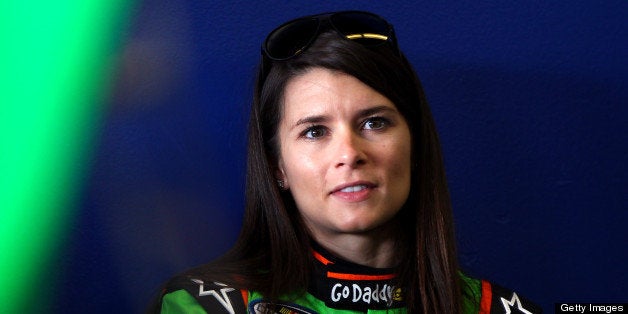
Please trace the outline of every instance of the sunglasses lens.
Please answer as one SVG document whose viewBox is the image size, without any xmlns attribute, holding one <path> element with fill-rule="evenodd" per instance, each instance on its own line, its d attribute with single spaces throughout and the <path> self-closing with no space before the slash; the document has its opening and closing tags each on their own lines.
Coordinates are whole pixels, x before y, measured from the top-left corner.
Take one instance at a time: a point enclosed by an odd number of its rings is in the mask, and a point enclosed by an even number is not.
<svg viewBox="0 0 628 314">
<path fill-rule="evenodd" d="M 362 12 L 343 12 L 332 15 L 330 19 L 333 25 L 340 33 L 348 39 L 355 41 L 363 45 L 369 46 L 373 46 L 381 44 L 387 41 L 392 34 L 389 24 L 384 20 L 378 16 Z"/>
<path fill-rule="evenodd" d="M 280 27 L 274 31 L 267 37 L 264 48 L 268 56 L 277 60 L 282 60 L 290 58 L 294 56 L 307 47 L 315 37 L 318 31 L 319 23 L 318 19 L 314 18 L 310 18 L 306 19 L 302 19 L 290 22 Z"/>
</svg>

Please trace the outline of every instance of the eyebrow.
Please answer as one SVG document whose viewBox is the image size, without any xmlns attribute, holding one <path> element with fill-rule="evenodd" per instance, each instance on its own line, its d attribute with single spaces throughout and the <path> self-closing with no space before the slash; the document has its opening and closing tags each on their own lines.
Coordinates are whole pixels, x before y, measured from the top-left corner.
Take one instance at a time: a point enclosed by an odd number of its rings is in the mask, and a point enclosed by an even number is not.
<svg viewBox="0 0 628 314">
<path fill-rule="evenodd" d="M 300 119 L 293 125 L 292 129 L 304 124 L 316 124 L 324 122 L 328 120 L 327 116 L 321 115 L 316 115 L 314 116 L 310 116 Z"/>
<path fill-rule="evenodd" d="M 357 117 L 364 117 L 373 115 L 378 113 L 385 112 L 389 112 L 396 113 L 398 112 L 396 108 L 388 106 L 382 105 L 381 106 L 377 106 L 359 111 Z"/>
<path fill-rule="evenodd" d="M 356 115 L 358 118 L 370 116 L 378 113 L 385 112 L 398 112 L 395 108 L 384 105 L 380 105 L 382 106 L 377 106 L 360 110 Z M 303 124 L 315 124 L 324 122 L 330 119 L 324 115 L 314 115 L 312 116 L 308 116 L 298 120 L 297 121 L 292 128 L 293 129 Z"/>
</svg>

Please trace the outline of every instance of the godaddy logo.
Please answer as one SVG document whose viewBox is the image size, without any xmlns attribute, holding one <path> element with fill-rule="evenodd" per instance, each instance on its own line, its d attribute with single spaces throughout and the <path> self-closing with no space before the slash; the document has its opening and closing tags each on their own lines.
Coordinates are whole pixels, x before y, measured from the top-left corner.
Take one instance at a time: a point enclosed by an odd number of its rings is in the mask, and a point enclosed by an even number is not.
<svg viewBox="0 0 628 314">
<path fill-rule="evenodd" d="M 377 284 L 374 286 L 361 286 L 355 283 L 350 286 L 337 283 L 333 285 L 331 292 L 331 300 L 334 302 L 340 302 L 349 300 L 354 303 L 360 303 L 360 302 L 368 304 L 375 303 L 384 303 L 388 306 L 392 305 L 393 301 L 402 301 L 401 293 L 401 289 L 387 284 L 381 286 Z"/>
</svg>

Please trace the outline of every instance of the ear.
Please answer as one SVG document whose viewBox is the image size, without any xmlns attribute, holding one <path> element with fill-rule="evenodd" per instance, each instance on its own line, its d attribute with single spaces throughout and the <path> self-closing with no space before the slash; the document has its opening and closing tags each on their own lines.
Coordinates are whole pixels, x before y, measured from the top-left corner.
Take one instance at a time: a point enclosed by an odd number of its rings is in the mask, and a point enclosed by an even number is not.
<svg viewBox="0 0 628 314">
<path fill-rule="evenodd" d="M 275 179 L 277 180 L 278 184 L 282 190 L 288 190 L 289 188 L 289 183 L 287 177 L 285 173 L 285 167 L 283 161 L 280 159 L 277 164 L 277 166 L 275 170 Z"/>
</svg>

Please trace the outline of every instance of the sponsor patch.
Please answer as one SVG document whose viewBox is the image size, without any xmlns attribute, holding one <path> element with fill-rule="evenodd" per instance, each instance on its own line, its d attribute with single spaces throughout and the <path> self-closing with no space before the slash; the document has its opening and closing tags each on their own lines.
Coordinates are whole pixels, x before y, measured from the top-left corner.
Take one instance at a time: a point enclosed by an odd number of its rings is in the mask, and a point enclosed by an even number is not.
<svg viewBox="0 0 628 314">
<path fill-rule="evenodd" d="M 272 303 L 262 300 L 258 300 L 250 302 L 249 307 L 249 313 L 262 314 L 272 313 L 275 314 L 317 314 L 317 313 L 304 308 L 299 306 L 295 304 L 287 303 Z"/>
<path fill-rule="evenodd" d="M 386 307 L 390 307 L 394 301 L 402 301 L 401 293 L 401 289 L 389 284 L 381 284 L 377 283 L 373 285 L 353 283 L 351 284 L 344 284 L 339 282 L 332 285 L 330 296 L 330 300 L 335 303 L 342 303 L 349 302 L 358 304 L 361 303 L 365 305 L 378 304 L 385 305 Z"/>
</svg>

